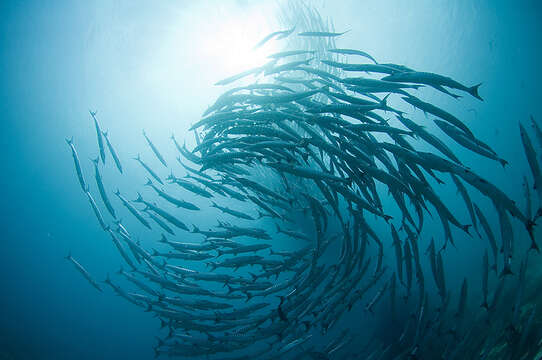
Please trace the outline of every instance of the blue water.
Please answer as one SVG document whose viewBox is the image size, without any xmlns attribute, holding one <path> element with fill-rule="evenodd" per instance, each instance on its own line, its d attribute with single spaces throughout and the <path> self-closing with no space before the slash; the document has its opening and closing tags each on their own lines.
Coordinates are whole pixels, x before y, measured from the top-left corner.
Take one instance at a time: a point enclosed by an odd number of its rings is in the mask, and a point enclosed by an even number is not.
<svg viewBox="0 0 542 360">
<path fill-rule="evenodd" d="M 141 134 L 143 127 L 172 164 L 176 153 L 168 138 L 172 132 L 192 145 L 193 137 L 185 131 L 221 91 L 211 84 L 242 69 L 246 64 L 222 63 L 220 54 L 229 51 L 212 42 L 213 33 L 223 31 L 223 24 L 251 29 L 250 16 L 267 19 L 276 2 L 242 1 L 193 3 L 121 1 L 71 2 L 3 1 L 0 6 L 0 102 L 2 158 L 2 233 L 0 262 L 0 359 L 151 359 L 160 321 L 109 292 L 97 293 L 63 258 L 70 251 L 99 280 L 118 269 L 119 258 L 113 245 L 98 225 L 74 175 L 72 159 L 64 138 L 73 136 L 90 183 L 92 179 L 90 157 L 97 156 L 96 137 L 88 109 L 97 109 L 103 129 L 107 129 L 130 176 L 118 177 L 111 166 L 103 178 L 115 178 L 115 185 L 134 198 L 146 175 L 130 158 L 141 152 L 154 162 Z M 519 138 L 518 121 L 527 121 L 529 114 L 541 120 L 540 97 L 542 47 L 538 34 L 542 34 L 541 5 L 536 1 L 479 1 L 436 2 L 430 1 L 342 1 L 338 4 L 314 1 L 321 13 L 333 20 L 336 30 L 351 29 L 350 33 L 337 41 L 342 47 L 363 49 L 384 62 L 395 62 L 419 69 L 441 73 L 468 83 L 483 82 L 480 92 L 485 102 L 466 97 L 459 102 L 435 95 L 431 99 L 462 118 L 479 137 L 488 143 L 512 165 L 503 171 L 492 162 L 457 150 L 457 154 L 513 197 L 522 201 L 521 182 L 528 169 Z M 449 264 L 466 260 L 452 251 L 445 261 Z M 479 256 L 480 244 L 461 244 L 472 248 L 473 255 Z M 186 223 L 214 221 L 213 217 L 197 218 Z M 455 198 L 455 190 L 446 196 L 449 202 Z M 258 37 L 270 29 L 256 29 Z"/>
</svg>

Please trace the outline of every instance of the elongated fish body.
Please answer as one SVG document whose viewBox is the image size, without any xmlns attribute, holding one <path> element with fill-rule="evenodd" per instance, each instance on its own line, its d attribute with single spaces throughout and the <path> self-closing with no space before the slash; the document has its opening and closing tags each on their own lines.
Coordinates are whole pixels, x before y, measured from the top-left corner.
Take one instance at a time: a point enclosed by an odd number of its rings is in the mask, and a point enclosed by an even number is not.
<svg viewBox="0 0 542 360">
<path fill-rule="evenodd" d="M 184 188 L 189 191 L 206 198 L 210 198 L 214 196 L 211 193 L 197 185 L 194 184 L 188 181 L 178 178 L 177 178 L 171 174 L 167 179 L 171 182 L 169 183 L 174 183 Z"/>
<path fill-rule="evenodd" d="M 213 201 L 212 206 L 218 209 L 224 213 L 226 213 L 241 219 L 251 220 L 255 219 L 246 213 L 234 210 L 227 207 L 223 207 L 214 203 Z"/>
<path fill-rule="evenodd" d="M 344 55 L 356 55 L 364 57 L 371 60 L 372 61 L 377 65 L 377 61 L 369 54 L 365 52 L 360 50 L 348 49 L 340 49 L 334 48 L 336 49 L 327 49 L 328 52 Z"/>
<path fill-rule="evenodd" d="M 116 216 L 115 211 L 108 197 L 104 187 L 101 175 L 98 168 L 99 160 L 98 158 L 92 160 L 94 164 L 95 170 L 95 177 L 99 192 L 103 202 L 110 214 L 116 219 Z"/>
<path fill-rule="evenodd" d="M 526 176 L 524 176 L 522 185 L 524 193 L 525 201 L 526 201 L 525 208 L 525 212 L 526 216 L 529 220 L 533 218 L 532 209 L 532 202 L 530 190 L 529 183 Z"/>
<path fill-rule="evenodd" d="M 96 112 L 93 112 L 89 110 L 90 114 L 92 117 L 94 121 L 96 131 L 97 135 L 97 139 L 99 147 L 100 156 L 102 160 L 102 161 L 105 165 L 105 150 L 103 142 L 102 133 L 98 122 L 96 116 Z"/>
<path fill-rule="evenodd" d="M 482 272 L 482 287 L 483 301 L 481 305 L 481 307 L 485 308 L 487 310 L 489 306 L 487 301 L 488 293 L 488 287 L 489 265 L 489 259 L 487 249 L 486 249 L 484 253 L 483 259 Z"/>
<path fill-rule="evenodd" d="M 104 282 L 110 286 L 114 291 L 115 293 L 130 302 L 137 306 L 143 306 L 136 299 L 121 288 L 117 285 L 113 283 L 109 277 L 109 273 L 106 279 Z"/>
<path fill-rule="evenodd" d="M 149 223 L 133 205 L 120 194 L 120 190 L 116 189 L 118 190 L 114 194 L 121 200 L 123 204 L 134 216 L 140 222 L 146 227 L 149 229 L 152 229 Z"/>
<path fill-rule="evenodd" d="M 335 37 L 340 36 L 350 31 L 351 30 L 347 30 L 347 31 L 339 33 L 332 32 L 318 31 L 311 31 L 298 33 L 298 36 L 309 37 Z"/>
<path fill-rule="evenodd" d="M 210 176 L 201 171 L 199 171 L 188 166 L 184 164 L 179 155 L 179 157 L 176 158 L 177 160 L 187 171 L 199 176 L 207 179 L 211 181 L 214 179 Z"/>
<path fill-rule="evenodd" d="M 138 154 L 136 158 L 134 158 L 135 160 L 139 162 L 144 169 L 158 182 L 163 185 L 164 185 L 162 181 L 158 175 L 144 162 L 141 159 L 140 154 Z"/>
<path fill-rule="evenodd" d="M 444 86 L 455 89 L 461 90 L 467 92 L 478 99 L 483 100 L 478 93 L 478 89 L 481 84 L 470 87 L 461 84 L 451 78 L 433 73 L 425 72 L 400 72 L 383 78 L 383 80 L 388 81 L 410 82 L 430 85 L 431 86 Z"/>
<path fill-rule="evenodd" d="M 405 265 L 406 273 L 406 280 L 407 294 L 407 298 L 408 296 L 409 298 L 412 285 L 412 277 L 413 273 L 412 266 L 412 255 L 410 245 L 408 241 L 405 241 L 404 244 L 404 249 L 403 249 Z"/>
<path fill-rule="evenodd" d="M 439 139 L 435 136 L 431 134 L 422 127 L 413 122 L 413 121 L 402 116 L 398 116 L 397 119 L 405 126 L 437 149 L 451 160 L 461 165 L 461 162 L 449 148 Z"/>
<path fill-rule="evenodd" d="M 148 209 L 144 210 L 144 212 L 149 215 L 149 217 L 155 221 L 158 225 L 168 233 L 171 235 L 175 235 L 174 231 L 163 221 L 157 216 L 153 214 L 152 210 Z"/>
<path fill-rule="evenodd" d="M 458 318 L 462 318 L 464 315 L 467 302 L 467 295 L 468 289 L 467 280 L 468 279 L 464 278 L 461 288 L 459 301 L 458 308 L 456 315 Z"/>
<path fill-rule="evenodd" d="M 467 136 L 453 126 L 443 121 L 438 120 L 434 120 L 435 124 L 445 132 L 449 136 L 459 144 L 468 149 L 483 156 L 500 162 L 503 167 L 507 165 L 507 161 L 498 157 L 493 152 L 489 150 L 485 147 L 480 146 L 480 141 L 474 141 L 472 137 Z"/>
<path fill-rule="evenodd" d="M 163 157 L 160 153 L 156 147 L 146 134 L 146 133 L 143 129 L 143 135 L 145 138 L 152 151 L 161 163 L 166 167 L 167 167 L 167 163 L 165 161 Z"/>
<path fill-rule="evenodd" d="M 451 174 L 452 179 L 457 188 L 458 191 L 463 199 L 464 202 L 466 206 L 474 228 L 475 228 L 478 233 L 479 233 L 477 226 L 476 216 L 474 210 L 473 204 L 468 193 L 466 188 L 457 177 L 456 175 Z"/>
<path fill-rule="evenodd" d="M 119 172 L 122 174 L 123 172 L 122 166 L 119 158 L 109 139 L 107 130 L 106 132 L 105 130 L 104 132 L 102 132 L 104 138 L 105 138 L 108 149 L 114 160 L 116 166 Z"/>
<path fill-rule="evenodd" d="M 496 269 L 497 263 L 498 250 L 496 242 L 495 236 L 485 216 L 478 206 L 474 203 L 474 209 L 482 227 L 487 236 L 494 258 L 495 269 Z"/>
<path fill-rule="evenodd" d="M 119 271 L 119 273 L 142 290 L 151 295 L 158 296 L 160 295 L 157 291 L 153 289 L 142 281 L 130 273 L 124 271 L 121 266 L 121 268 Z"/>
<path fill-rule="evenodd" d="M 65 257 L 68 261 L 69 260 L 90 284 L 99 291 L 103 292 L 101 288 L 84 267 L 69 254 L 69 255 Z"/>
<path fill-rule="evenodd" d="M 513 232 L 511 224 L 509 219 L 505 211 L 502 206 L 496 205 L 495 204 L 497 212 L 499 216 L 499 220 L 501 232 L 502 243 L 503 263 L 503 268 L 501 272 L 500 277 L 513 274 L 511 268 L 511 261 L 513 253 Z"/>
<path fill-rule="evenodd" d="M 402 97 L 402 99 L 426 113 L 430 113 L 446 121 L 464 131 L 467 136 L 474 138 L 474 136 L 470 129 L 461 121 L 457 118 L 451 114 L 429 103 L 423 101 L 417 98 L 412 96 Z"/>
<path fill-rule="evenodd" d="M 217 250 L 218 255 L 216 256 L 219 257 L 223 255 L 232 254 L 236 256 L 241 253 L 254 252 L 270 248 L 272 246 L 268 244 L 254 244 L 252 245 L 246 245 L 227 250 Z"/>
<path fill-rule="evenodd" d="M 71 139 L 66 139 L 66 141 L 70 147 L 72 154 L 76 171 L 80 185 L 83 191 L 86 192 L 87 186 L 84 179 L 80 163 L 77 152 L 74 145 L 73 144 L 73 138 Z"/>
<path fill-rule="evenodd" d="M 119 252 L 121 256 L 126 262 L 130 267 L 132 270 L 136 270 L 136 268 L 132 261 L 128 255 L 125 251 L 122 245 L 111 228 L 110 227 L 107 231 L 110 235 L 115 246 Z"/>
<path fill-rule="evenodd" d="M 155 190 L 158 195 L 175 206 L 184 208 L 190 210 L 200 210 L 200 208 L 193 204 L 180 199 L 178 199 L 168 194 L 154 185 L 150 179 L 149 178 L 146 184 L 146 185 L 151 187 Z"/>
<path fill-rule="evenodd" d="M 276 38 L 277 40 L 285 38 L 291 34 L 295 30 L 295 26 L 290 29 L 286 30 L 276 31 L 271 33 L 266 36 L 259 42 L 255 45 L 254 49 L 256 49 L 260 47 L 273 38 Z"/>
<path fill-rule="evenodd" d="M 90 203 L 94 213 L 99 223 L 103 230 L 107 230 L 108 226 L 105 222 L 101 213 L 94 199 L 90 193 L 87 185 L 87 189 L 85 192 Z"/>
<path fill-rule="evenodd" d="M 538 160 L 534 148 L 530 139 L 525 129 L 521 123 L 519 125 L 520 130 L 520 134 L 524 150 L 526 156 L 533 176 L 534 182 L 534 188 L 537 192 L 539 200 L 539 204 L 542 204 L 542 174 Z"/>
<path fill-rule="evenodd" d="M 285 51 L 269 55 L 268 58 L 272 58 L 276 59 L 285 57 L 301 55 L 314 54 L 315 52 L 316 51 L 306 50 L 294 50 L 290 51 Z"/>
<path fill-rule="evenodd" d="M 142 197 L 138 192 L 138 197 L 135 201 L 135 202 L 139 202 L 145 204 L 147 208 L 153 211 L 160 216 L 172 224 L 181 229 L 187 231 L 189 231 L 188 227 L 181 221 L 166 211 L 156 206 L 156 204 L 145 201 Z"/>
</svg>

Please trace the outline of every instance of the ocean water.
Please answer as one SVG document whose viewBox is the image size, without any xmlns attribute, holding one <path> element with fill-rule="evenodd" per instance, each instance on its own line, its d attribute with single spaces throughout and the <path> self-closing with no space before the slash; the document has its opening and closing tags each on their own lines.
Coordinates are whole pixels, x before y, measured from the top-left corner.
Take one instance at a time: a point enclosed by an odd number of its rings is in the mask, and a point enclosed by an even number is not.
<svg viewBox="0 0 542 360">
<path fill-rule="evenodd" d="M 163 336 L 158 319 L 114 294 L 109 287 L 99 294 L 64 258 L 70 252 L 99 282 L 118 271 L 121 259 L 107 235 L 102 231 L 77 181 L 69 149 L 64 139 L 73 136 L 88 183 L 98 201 L 91 160 L 98 155 L 95 129 L 88 110 L 97 110 L 102 129 L 107 130 L 125 168 L 125 176 L 117 174 L 109 154 L 102 174 L 110 192 L 118 188 L 132 200 L 142 190 L 150 197 L 152 193 L 143 187 L 147 175 L 132 158 L 139 154 L 165 177 L 168 173 L 153 156 L 140 132 L 144 129 L 179 177 L 183 172 L 175 161 L 177 153 L 169 138 L 173 132 L 177 140 L 193 147 L 196 141 L 188 129 L 225 89 L 213 85 L 216 81 L 262 63 L 267 54 L 280 50 L 275 42 L 254 52 L 253 45 L 280 26 L 279 13 L 284 1 L 241 1 L 161 2 L 117 1 L 75 2 L 5 1 L 0 4 L 0 67 L 3 78 L 0 88 L 1 140 L 3 147 L 2 246 L 0 266 L 0 359 L 152 359 L 157 336 Z M 528 123 L 530 115 L 541 121 L 540 96 L 542 46 L 537 36 L 542 32 L 540 3 L 533 1 L 448 1 L 315 1 L 310 3 L 340 31 L 351 30 L 335 41 L 341 48 L 364 49 L 382 62 L 391 62 L 448 76 L 471 85 L 481 83 L 482 102 L 466 95 L 458 101 L 429 90 L 422 98 L 455 114 L 480 138 L 511 164 L 505 168 L 457 146 L 452 149 L 464 162 L 502 189 L 524 209 L 522 182 L 530 173 L 519 135 L 518 122 Z M 448 248 L 444 258 L 448 287 L 458 294 L 462 279 L 467 275 L 472 305 L 478 301 L 481 289 L 481 257 L 488 241 L 457 235 L 456 248 Z M 334 331 L 350 328 L 358 335 L 370 328 L 384 333 L 389 325 L 381 310 L 373 316 L 362 309 L 371 298 L 366 298 Z M 208 209 L 197 213 L 179 212 L 184 223 L 208 228 L 224 217 Z M 438 194 L 463 222 L 469 218 L 452 185 Z M 472 196 L 486 212 L 495 233 L 499 233 L 498 219 L 488 200 Z M 159 231 L 133 233 L 149 251 L 159 238 Z M 138 225 L 110 194 L 127 225 Z M 425 233 L 442 239 L 440 224 L 430 224 Z M 185 199 L 204 206 L 210 202 L 186 194 Z M 529 260 L 535 275 L 540 256 L 533 254 Z M 201 239 L 180 231 L 179 241 Z M 425 115 L 411 107 L 409 111 L 422 123 Z M 285 248 L 289 247 L 284 236 L 276 244 Z M 393 265 L 392 247 L 385 250 Z M 535 288 L 541 284 L 532 279 L 528 288 Z M 273 231 L 272 222 L 263 222 L 267 230 Z M 426 119 L 429 131 L 439 130 Z M 514 221 L 514 229 L 521 232 L 521 226 Z M 419 246 L 423 255 L 427 241 Z M 527 235 L 518 233 L 518 242 Z"/>
</svg>

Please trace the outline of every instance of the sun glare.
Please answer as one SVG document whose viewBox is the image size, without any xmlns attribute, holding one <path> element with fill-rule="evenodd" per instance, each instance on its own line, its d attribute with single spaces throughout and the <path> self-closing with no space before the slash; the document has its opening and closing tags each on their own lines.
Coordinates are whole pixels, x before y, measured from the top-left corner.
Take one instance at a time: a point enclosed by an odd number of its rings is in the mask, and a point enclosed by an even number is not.
<svg viewBox="0 0 542 360">
<path fill-rule="evenodd" d="M 271 41 L 259 48 L 255 49 L 255 45 L 264 37 L 271 32 L 274 31 L 269 24 L 264 14 L 255 12 L 245 12 L 241 14 L 231 17 L 214 27 L 212 33 L 209 32 L 203 35 L 201 48 L 210 59 L 215 59 L 216 70 L 223 71 L 226 76 L 231 75 L 258 66 L 262 65 L 269 61 L 267 56 L 278 50 L 278 43 Z"/>
</svg>

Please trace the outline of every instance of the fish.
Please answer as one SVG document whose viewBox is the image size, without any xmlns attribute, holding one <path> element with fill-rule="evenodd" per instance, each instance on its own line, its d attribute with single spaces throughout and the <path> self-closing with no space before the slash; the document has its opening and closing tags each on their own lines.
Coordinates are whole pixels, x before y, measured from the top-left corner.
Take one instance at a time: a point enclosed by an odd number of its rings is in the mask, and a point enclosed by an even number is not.
<svg viewBox="0 0 542 360">
<path fill-rule="evenodd" d="M 467 297 L 468 287 L 467 278 L 464 278 L 462 284 L 461 288 L 459 301 L 458 308 L 456 315 L 457 318 L 462 318 L 465 314 L 466 307 L 467 301 Z"/>
<path fill-rule="evenodd" d="M 127 200 L 122 196 L 119 189 L 115 190 L 115 195 L 120 199 L 123 204 L 136 219 L 147 228 L 150 230 L 152 229 L 149 223 L 133 205 Z"/>
<path fill-rule="evenodd" d="M 432 86 L 443 86 L 464 91 L 476 98 L 482 101 L 484 100 L 479 95 L 478 90 L 481 85 L 481 83 L 475 85 L 471 87 L 468 87 L 448 77 L 433 73 L 427 72 L 415 72 L 412 71 L 408 72 L 399 72 L 385 77 L 382 79 L 386 81 L 409 82 L 431 85 Z"/>
<path fill-rule="evenodd" d="M 188 227 L 180 220 L 165 210 L 159 207 L 154 203 L 148 202 L 143 199 L 140 193 L 138 193 L 138 197 L 134 202 L 142 203 L 146 206 L 145 210 L 151 210 L 164 219 L 176 227 L 186 231 L 189 231 Z M 159 225 L 165 229 L 166 227 Z"/>
<path fill-rule="evenodd" d="M 96 116 L 97 112 L 89 110 L 89 112 L 94 121 L 95 129 L 96 129 L 97 139 L 99 147 L 100 156 L 102 160 L 102 163 L 106 164 L 105 163 L 105 152 L 103 140 L 102 136 L 102 132 L 98 123 Z"/>
<path fill-rule="evenodd" d="M 85 191 L 85 192 L 85 193 L 89 202 L 98 221 L 103 230 L 107 230 L 108 226 L 105 221 L 102 214 L 97 205 L 89 190 L 88 185 Z"/>
<path fill-rule="evenodd" d="M 542 174 L 539 163 L 537 159 L 536 153 L 533 146 L 531 141 L 525 129 L 521 123 L 519 123 L 520 135 L 524 150 L 534 181 L 533 187 L 536 191 L 538 195 L 539 200 L 539 204 L 542 204 Z"/>
<path fill-rule="evenodd" d="M 307 50 L 293 50 L 289 51 L 285 51 L 272 54 L 267 57 L 275 59 L 292 56 L 303 55 L 311 55 L 315 53 L 315 51 Z"/>
<path fill-rule="evenodd" d="M 140 154 L 139 154 L 133 159 L 137 161 L 138 161 L 145 170 L 158 182 L 163 185 L 165 185 L 164 184 L 158 175 L 144 162 L 142 160 L 140 156 Z"/>
<path fill-rule="evenodd" d="M 182 208 L 196 211 L 201 209 L 192 203 L 174 197 L 170 195 L 161 189 L 155 186 L 149 178 L 147 178 L 147 183 L 144 185 L 152 187 L 158 195 L 170 203 L 178 207 L 182 207 Z"/>
<path fill-rule="evenodd" d="M 99 161 L 98 157 L 97 159 L 92 159 L 95 169 L 95 177 L 99 192 L 103 202 L 107 209 L 114 219 L 116 219 L 116 214 L 114 209 L 110 201 L 104 186 L 103 181 L 98 167 Z"/>
<path fill-rule="evenodd" d="M 436 102 L 422 97 L 428 87 L 459 99 L 464 91 L 478 98 L 479 85 L 470 88 L 446 76 L 419 71 L 394 63 L 379 63 L 365 51 L 336 47 L 334 27 L 323 24 L 318 13 L 293 2 L 288 11 L 299 10 L 300 26 L 314 30 L 290 39 L 303 47 L 281 49 L 260 65 L 215 83 L 231 86 L 220 94 L 191 126 L 196 145 L 188 145 L 171 136 L 184 175 L 177 177 L 173 168 L 164 183 L 157 172 L 142 164 L 149 175 L 135 201 L 128 201 L 116 190 L 117 197 L 141 225 L 155 231 L 137 238 L 142 226 L 135 222 L 129 230 L 120 222 L 121 210 L 116 209 L 115 231 L 99 214 L 99 208 L 91 201 L 95 214 L 123 259 L 119 277 L 132 282 L 135 291 L 125 290 L 107 275 L 107 283 L 120 296 L 157 317 L 169 333 L 160 337 L 154 351 L 158 355 L 232 360 L 298 358 L 414 359 L 490 357 L 498 343 L 501 358 L 529 358 L 534 356 L 533 319 L 527 304 L 531 299 L 527 258 L 518 256 L 526 245 L 525 229 L 530 235 L 532 249 L 538 212 L 520 205 L 496 184 L 500 170 L 481 174 L 466 166 L 475 154 L 506 164 L 487 143 L 476 137 L 468 125 Z M 539 136 L 534 124 L 519 131 L 533 178 L 525 180 L 526 203 L 530 204 L 530 182 L 539 185 L 530 163 L 540 158 L 530 136 Z M 375 313 L 375 331 L 356 334 L 344 318 Z M 462 256 L 476 247 L 476 240 L 455 231 L 454 226 L 468 235 L 471 226 L 486 237 L 473 257 Z M 295 29 L 272 33 L 263 43 L 291 35 Z M 145 134 L 148 145 L 165 167 L 168 163 Z M 413 116 L 409 104 L 429 115 L 426 120 Z M 468 294 L 468 283 L 482 285 L 478 294 Z M 499 248 L 495 234 L 494 215 L 499 216 Z M 340 62 L 345 56 L 356 57 L 363 64 Z M 510 217 L 516 218 L 526 229 L 514 226 Z M 177 208 L 200 212 L 198 218 Z M 518 277 L 505 276 L 518 267 Z M 490 270 L 495 270 L 497 282 L 489 278 Z M 188 191 L 193 200 L 176 193 Z M 420 253 L 420 246 L 427 246 L 426 255 Z M 174 227 L 188 231 L 181 235 Z M 262 349 L 255 355 L 252 346 Z M 476 301 L 483 307 L 470 307 Z"/>
<path fill-rule="evenodd" d="M 91 285 L 96 289 L 101 292 L 103 292 L 103 291 L 99 285 L 88 272 L 80 263 L 71 256 L 71 252 L 64 258 L 66 259 L 72 263 L 75 267 Z"/>
<path fill-rule="evenodd" d="M 423 101 L 411 95 L 400 98 L 410 104 L 421 110 L 425 113 L 429 113 L 436 116 L 460 129 L 465 133 L 465 135 L 471 138 L 474 138 L 474 134 L 472 132 L 463 122 L 453 115 L 448 112 L 433 105 L 429 103 Z"/>
<path fill-rule="evenodd" d="M 102 131 L 103 137 L 105 138 L 107 146 L 111 155 L 113 158 L 116 166 L 119 172 L 122 174 L 123 172 L 122 164 L 121 163 L 116 152 L 109 139 L 108 132 L 106 131 Z"/>
<path fill-rule="evenodd" d="M 144 212 L 155 222 L 164 230 L 171 235 L 175 235 L 174 231 L 163 221 L 157 216 L 153 214 L 152 210 L 148 209 L 145 209 Z"/>
<path fill-rule="evenodd" d="M 262 46 L 267 42 L 273 38 L 280 39 L 282 39 L 288 37 L 295 30 L 295 26 L 290 29 L 272 32 L 266 36 L 254 46 L 254 50 Z"/>
<path fill-rule="evenodd" d="M 216 208 L 223 212 L 224 213 L 229 214 L 233 216 L 241 219 L 250 220 L 254 220 L 254 218 L 246 213 L 231 209 L 227 207 L 224 207 L 217 204 L 213 201 L 211 206 Z"/>
<path fill-rule="evenodd" d="M 83 175 L 79 159 L 77 152 L 73 143 L 73 138 L 69 139 L 66 139 L 67 144 L 69 145 L 71 150 L 74 163 L 80 186 L 84 192 L 86 192 L 87 186 L 85 181 Z"/>
<path fill-rule="evenodd" d="M 333 49 L 327 49 L 328 52 L 344 55 L 356 55 L 364 57 L 369 59 L 375 63 L 373 64 L 378 64 L 378 62 L 369 54 L 363 51 L 354 49 L 345 49 L 335 48 Z"/>
<path fill-rule="evenodd" d="M 348 30 L 340 33 L 321 31 L 312 31 L 302 32 L 297 34 L 298 36 L 309 37 L 336 37 L 345 34 L 351 30 Z"/>
<path fill-rule="evenodd" d="M 130 267 L 132 270 L 136 270 L 136 266 L 134 264 L 131 259 L 125 251 L 120 242 L 111 228 L 110 227 L 107 231 L 110 235 L 113 242 L 115 246 L 119 252 L 121 256 Z"/>
<path fill-rule="evenodd" d="M 461 131 L 455 127 L 451 125 L 446 122 L 438 120 L 434 120 L 435 124 L 441 129 L 449 136 L 455 141 L 459 144 L 470 150 L 483 156 L 497 161 L 504 167 L 509 163 L 507 161 L 495 155 L 495 153 L 487 149 L 487 144 L 486 147 L 480 146 L 480 140 L 474 140 L 473 138 L 466 135 Z"/>
<path fill-rule="evenodd" d="M 144 130 L 142 132 L 145 139 L 150 147 L 152 151 L 161 163 L 166 167 L 168 167 L 163 157 L 158 150 L 151 140 L 149 138 Z"/>
</svg>

